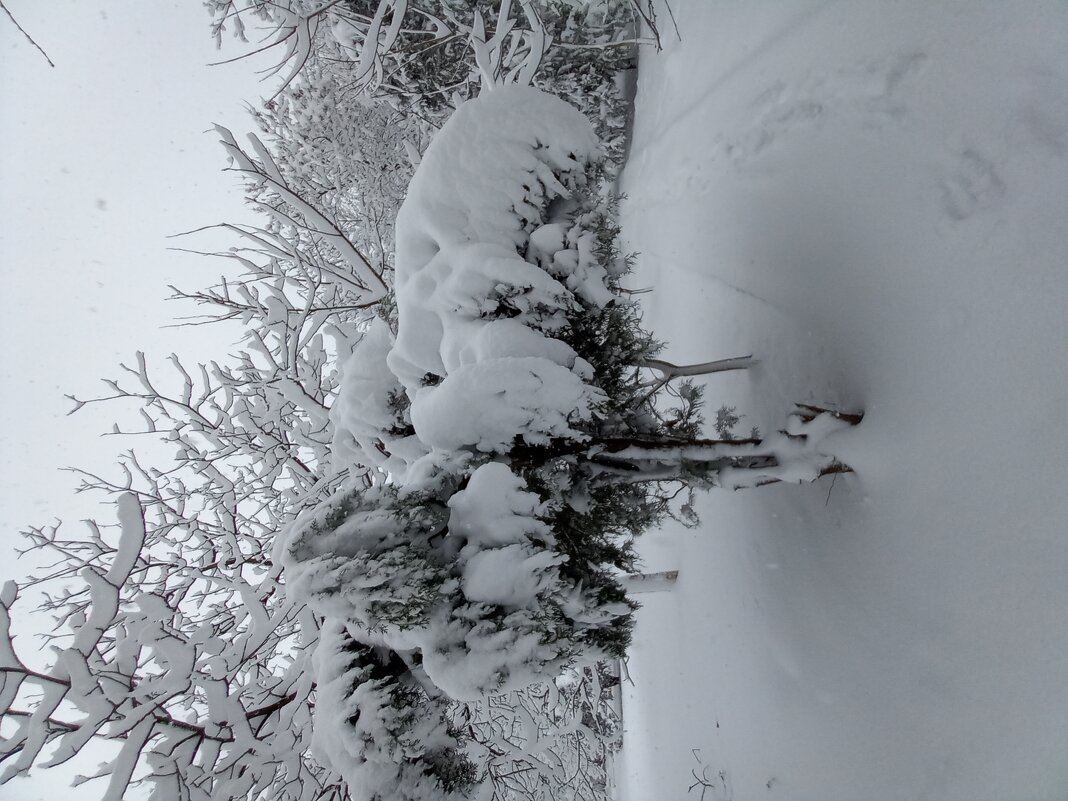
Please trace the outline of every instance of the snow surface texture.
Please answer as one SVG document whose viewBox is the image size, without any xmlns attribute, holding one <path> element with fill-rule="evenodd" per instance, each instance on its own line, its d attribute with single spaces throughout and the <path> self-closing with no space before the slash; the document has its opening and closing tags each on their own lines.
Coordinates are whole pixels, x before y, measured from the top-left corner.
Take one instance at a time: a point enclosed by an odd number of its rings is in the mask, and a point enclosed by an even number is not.
<svg viewBox="0 0 1068 801">
<path fill-rule="evenodd" d="M 641 543 L 647 570 L 682 569 L 675 591 L 643 596 L 624 703 L 626 746 L 619 784 L 624 801 L 690 799 L 691 768 L 710 780 L 704 801 L 775 799 L 794 801 L 1068 799 L 1068 430 L 1063 419 L 1068 397 L 1068 4 L 1053 2 L 832 2 L 722 3 L 670 0 L 683 40 L 667 30 L 664 53 L 642 52 L 633 146 L 624 177 L 624 233 L 641 256 L 635 286 L 655 286 L 645 320 L 674 348 L 666 357 L 686 363 L 721 353 L 756 353 L 762 364 L 746 373 L 716 376 L 709 397 L 736 405 L 748 424 L 771 430 L 792 401 L 834 402 L 867 412 L 864 423 L 829 447 L 858 473 L 813 486 L 777 486 L 701 498 L 702 529 L 647 535 Z"/>
</svg>

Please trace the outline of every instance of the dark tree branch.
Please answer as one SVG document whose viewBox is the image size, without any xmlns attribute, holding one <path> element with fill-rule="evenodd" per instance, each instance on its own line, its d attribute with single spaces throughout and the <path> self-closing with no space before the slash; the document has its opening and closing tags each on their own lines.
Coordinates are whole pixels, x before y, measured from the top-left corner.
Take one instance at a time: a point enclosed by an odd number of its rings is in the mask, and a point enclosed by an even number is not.
<svg viewBox="0 0 1068 801">
<path fill-rule="evenodd" d="M 44 50 L 24 28 L 20 24 L 6 6 L 2 0 L 0 0 L 0 7 L 5 13 L 16 27 L 31 44 L 38 50 L 48 63 L 50 67 L 55 68 L 55 65 Z"/>
</svg>

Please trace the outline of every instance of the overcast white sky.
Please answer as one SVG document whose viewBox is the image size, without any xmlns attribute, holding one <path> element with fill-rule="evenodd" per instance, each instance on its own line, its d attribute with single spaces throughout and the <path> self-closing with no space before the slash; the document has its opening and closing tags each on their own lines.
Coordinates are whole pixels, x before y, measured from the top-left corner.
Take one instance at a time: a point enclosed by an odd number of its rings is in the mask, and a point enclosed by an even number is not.
<svg viewBox="0 0 1068 801">
<path fill-rule="evenodd" d="M 226 263 L 167 251 L 169 234 L 227 220 L 249 219 L 233 174 L 222 172 L 226 158 L 207 128 L 217 121 L 243 133 L 250 128 L 244 104 L 266 92 L 249 62 L 208 68 L 219 55 L 209 34 L 209 17 L 198 0 L 144 3 L 133 0 L 4 0 L 7 7 L 56 62 L 53 70 L 4 16 L 0 16 L 0 142 L 0 263 L 4 310 L 0 318 L 0 434 L 2 505 L 0 516 L 5 546 L 13 542 L 16 528 L 85 509 L 70 503 L 74 478 L 55 469 L 68 464 L 107 465 L 111 454 L 129 444 L 98 435 L 120 409 L 67 417 L 66 393 L 89 397 L 102 389 L 96 379 L 117 374 L 116 365 L 141 348 L 161 361 L 171 350 L 203 357 L 224 355 L 233 333 L 219 328 L 162 329 L 183 307 L 164 300 L 169 282 L 196 289 L 214 281 Z M 239 53 L 240 44 L 227 42 L 225 56 Z"/>
<path fill-rule="evenodd" d="M 54 70 L 0 13 L 0 273 L 3 309 L 0 326 L 0 579 L 21 575 L 25 569 L 10 558 L 20 528 L 61 518 L 71 524 L 91 514 L 109 518 L 86 498 L 73 498 L 74 477 L 57 469 L 70 464 L 105 470 L 130 442 L 99 435 L 125 412 L 118 408 L 66 416 L 70 404 L 63 395 L 93 396 L 103 389 L 97 379 L 117 375 L 117 363 L 144 349 L 159 364 L 172 350 L 196 358 L 226 358 L 234 332 L 214 327 L 163 329 L 183 308 L 165 300 L 168 283 L 197 289 L 216 280 L 226 263 L 167 251 L 169 235 L 216 222 L 249 220 L 234 174 L 224 173 L 225 155 L 208 129 L 218 121 L 240 134 L 251 128 L 243 105 L 269 91 L 252 72 L 271 60 L 208 68 L 219 55 L 210 36 L 208 16 L 199 0 L 5 0 L 5 5 L 55 62 Z M 0 785 L 0 799 L 54 798 L 56 778 Z M 226 42 L 226 57 L 242 52 L 237 42 Z"/>
</svg>

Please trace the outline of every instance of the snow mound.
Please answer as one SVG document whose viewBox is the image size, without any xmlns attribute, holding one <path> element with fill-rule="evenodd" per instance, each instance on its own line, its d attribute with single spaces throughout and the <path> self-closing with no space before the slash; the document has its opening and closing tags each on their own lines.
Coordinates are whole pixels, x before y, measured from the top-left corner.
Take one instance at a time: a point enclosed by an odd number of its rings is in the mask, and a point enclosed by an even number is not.
<svg viewBox="0 0 1068 801">
<path fill-rule="evenodd" d="M 375 319 L 342 367 L 338 393 L 329 413 L 334 433 L 331 451 L 335 470 L 357 463 L 376 465 L 386 473 L 403 471 L 409 462 L 426 453 L 426 448 L 409 431 L 411 423 L 405 408 L 404 389 L 386 364 L 386 356 L 392 344 L 392 334 L 386 321 Z"/>
<path fill-rule="evenodd" d="M 582 388 L 590 370 L 556 334 L 566 327 L 566 311 L 576 307 L 575 294 L 607 302 L 606 275 L 589 266 L 593 240 L 576 232 L 570 236 L 566 222 L 550 223 L 554 202 L 566 201 L 585 180 L 585 169 L 598 155 L 594 130 L 580 112 L 559 99 L 527 87 L 501 87 L 461 106 L 428 148 L 397 220 L 396 289 L 399 322 L 397 336 L 386 361 L 413 401 L 413 418 L 421 438 L 437 447 L 473 446 L 481 450 L 495 450 L 528 433 L 538 440 L 568 432 L 567 418 L 587 419 L 596 397 Z M 515 391 L 495 403 L 493 391 L 478 388 L 486 380 L 503 386 L 517 380 L 535 388 L 539 404 L 558 401 L 556 420 L 528 419 L 515 411 Z M 526 360 L 523 366 L 508 363 L 513 357 Z M 476 432 L 491 420 L 486 436 Z"/>
<path fill-rule="evenodd" d="M 703 530 L 674 528 L 639 543 L 647 571 L 682 569 L 672 592 L 643 595 L 623 702 L 627 723 L 620 797 L 626 801 L 697 798 L 687 787 L 704 772 L 710 798 L 842 801 L 939 801 L 1065 800 L 1068 784 L 1068 537 L 1068 442 L 1065 346 L 1068 342 L 1068 5 L 1062 2 L 728 3 L 670 0 L 684 38 L 664 37 L 664 51 L 642 53 L 631 156 L 623 178 L 623 223 L 631 248 L 651 257 L 639 262 L 635 285 L 657 287 L 642 300 L 651 328 L 673 347 L 664 358 L 683 362 L 716 348 L 761 356 L 759 369 L 715 378 L 716 399 L 748 414 L 746 423 L 773 432 L 783 406 L 806 399 L 866 411 L 864 423 L 846 436 L 828 432 L 825 447 L 857 470 L 813 488 L 780 484 L 753 491 L 711 493 L 697 500 Z"/>
<path fill-rule="evenodd" d="M 520 435 L 527 445 L 545 445 L 554 437 L 582 438 L 582 434 L 571 426 L 573 422 L 590 420 L 592 404 L 601 396 L 577 375 L 545 358 L 533 357 L 505 357 L 464 366 L 447 376 L 439 386 L 420 390 L 412 406 L 412 420 L 421 438 L 432 447 L 448 450 L 469 448 L 485 452 L 507 452 Z"/>
</svg>

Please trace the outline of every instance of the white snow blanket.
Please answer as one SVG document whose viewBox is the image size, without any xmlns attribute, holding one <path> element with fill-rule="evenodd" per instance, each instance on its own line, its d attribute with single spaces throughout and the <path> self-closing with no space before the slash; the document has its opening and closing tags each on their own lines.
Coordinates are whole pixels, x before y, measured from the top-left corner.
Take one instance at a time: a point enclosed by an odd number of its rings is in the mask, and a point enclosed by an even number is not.
<svg viewBox="0 0 1068 801">
<path fill-rule="evenodd" d="M 745 425 L 772 431 L 790 402 L 812 400 L 866 410 L 864 423 L 828 446 L 858 473 L 822 483 L 707 495 L 699 501 L 704 527 L 648 536 L 641 542 L 647 570 L 682 569 L 675 591 L 643 596 L 624 704 L 627 737 L 619 794 L 626 801 L 696 798 L 691 770 L 708 777 L 705 800 L 871 801 L 1065 799 L 1068 786 L 1068 373 L 1068 6 L 1062 2 L 827 2 L 723 3 L 671 0 L 682 41 L 660 15 L 664 52 L 642 51 L 633 148 L 624 176 L 624 232 L 641 257 L 635 286 L 653 286 L 645 319 L 679 362 L 699 361 L 714 353 L 756 353 L 760 367 L 710 381 L 710 401 L 737 404 Z"/>
</svg>

